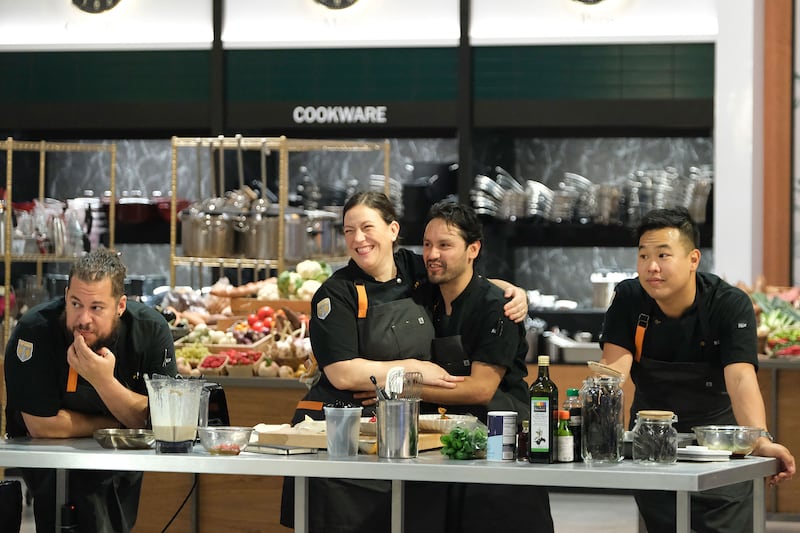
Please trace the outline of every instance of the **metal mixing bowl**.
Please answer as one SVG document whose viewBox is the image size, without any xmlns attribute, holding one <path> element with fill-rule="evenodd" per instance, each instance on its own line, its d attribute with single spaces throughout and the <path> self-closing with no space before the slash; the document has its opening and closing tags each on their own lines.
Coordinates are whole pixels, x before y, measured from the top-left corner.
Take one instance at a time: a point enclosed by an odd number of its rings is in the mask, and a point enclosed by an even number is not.
<svg viewBox="0 0 800 533">
<path fill-rule="evenodd" d="M 736 455 L 749 455 L 753 450 L 757 440 L 762 434 L 762 428 L 744 426 L 728 425 L 709 425 L 705 426 L 698 426 L 692 428 L 699 445 L 704 446 L 714 450 L 726 450 L 731 452 Z"/>
<path fill-rule="evenodd" d="M 140 429 L 121 429 L 114 428 L 95 430 L 93 434 L 94 438 L 103 448 L 114 449 L 148 449 L 152 447 L 155 442 L 155 437 L 152 430 Z"/>
</svg>

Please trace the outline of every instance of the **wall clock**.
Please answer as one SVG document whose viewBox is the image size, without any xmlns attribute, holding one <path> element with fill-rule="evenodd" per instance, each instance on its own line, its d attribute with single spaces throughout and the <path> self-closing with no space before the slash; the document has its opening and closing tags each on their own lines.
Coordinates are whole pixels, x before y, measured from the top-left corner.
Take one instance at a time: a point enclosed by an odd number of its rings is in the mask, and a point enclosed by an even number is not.
<svg viewBox="0 0 800 533">
<path fill-rule="evenodd" d="M 73 5 L 74 5 L 81 10 L 88 13 L 100 13 L 111 9 L 117 5 L 121 0 L 72 0 Z"/>
</svg>

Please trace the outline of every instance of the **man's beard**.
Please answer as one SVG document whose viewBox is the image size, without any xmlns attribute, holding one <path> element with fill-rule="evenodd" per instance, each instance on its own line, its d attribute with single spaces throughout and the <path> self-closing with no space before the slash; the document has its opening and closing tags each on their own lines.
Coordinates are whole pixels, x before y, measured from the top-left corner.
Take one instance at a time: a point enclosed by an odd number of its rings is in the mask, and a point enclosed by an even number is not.
<svg viewBox="0 0 800 533">
<path fill-rule="evenodd" d="M 120 323 L 120 317 L 115 314 L 111 329 L 108 335 L 98 336 L 97 340 L 88 346 L 91 350 L 95 352 L 104 347 L 110 347 L 117 336 Z M 71 330 L 66 326 L 66 314 L 64 314 L 62 324 L 68 339 L 71 334 L 73 339 L 78 335 L 80 335 L 81 330 L 76 327 Z"/>
</svg>

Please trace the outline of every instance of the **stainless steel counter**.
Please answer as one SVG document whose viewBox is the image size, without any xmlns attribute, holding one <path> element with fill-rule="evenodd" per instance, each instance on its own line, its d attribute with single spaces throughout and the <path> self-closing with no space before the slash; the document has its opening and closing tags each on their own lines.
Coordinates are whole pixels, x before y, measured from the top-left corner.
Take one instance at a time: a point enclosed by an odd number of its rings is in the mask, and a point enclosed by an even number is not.
<svg viewBox="0 0 800 533">
<path fill-rule="evenodd" d="M 7 467 L 52 468 L 59 470 L 59 504 L 65 501 L 66 471 L 75 469 L 118 470 L 272 476 L 292 476 L 296 477 L 295 498 L 295 531 L 302 533 L 307 530 L 307 479 L 324 477 L 393 480 L 392 532 L 402 532 L 403 481 L 426 481 L 473 482 L 584 488 L 620 488 L 650 490 L 667 490 L 677 492 L 678 532 L 689 532 L 689 493 L 746 481 L 754 481 L 754 533 L 763 532 L 765 523 L 763 478 L 777 472 L 777 462 L 773 459 L 753 457 L 722 462 L 698 463 L 680 462 L 672 466 L 648 467 L 628 462 L 605 466 L 590 466 L 580 463 L 545 465 L 522 464 L 513 462 L 461 461 L 448 460 L 437 451 L 423 453 L 417 459 L 403 460 L 380 459 L 372 455 L 362 455 L 352 458 L 329 458 L 326 453 L 290 456 L 276 456 L 245 452 L 237 456 L 211 456 L 198 446 L 189 454 L 157 454 L 151 450 L 105 450 L 92 439 L 74 439 L 60 440 L 0 440 L 0 465 Z"/>
</svg>

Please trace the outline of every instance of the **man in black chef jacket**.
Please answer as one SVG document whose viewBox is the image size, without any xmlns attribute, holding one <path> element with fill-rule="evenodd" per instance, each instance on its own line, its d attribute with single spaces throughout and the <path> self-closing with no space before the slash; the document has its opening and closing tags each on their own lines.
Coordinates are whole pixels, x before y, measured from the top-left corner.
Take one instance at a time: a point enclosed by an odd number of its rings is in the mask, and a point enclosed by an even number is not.
<svg viewBox="0 0 800 533">
<path fill-rule="evenodd" d="M 145 428 L 148 420 L 148 400 L 144 379 L 145 374 L 177 375 L 173 339 L 167 323 L 159 313 L 143 304 L 127 300 L 123 292 L 126 268 L 116 253 L 105 249 L 98 249 L 78 259 L 71 269 L 65 296 L 32 308 L 23 315 L 11 335 L 5 354 L 5 376 L 7 388 L 7 432 L 9 437 L 56 438 L 91 437 L 94 430 L 108 428 Z M 74 505 L 77 530 L 83 532 L 126 532 L 132 529 L 137 515 L 142 473 L 105 471 L 74 470 L 69 472 L 67 502 Z M 33 496 L 37 533 L 52 533 L 55 529 L 55 471 L 51 469 L 26 469 L 22 475 Z"/>
<path fill-rule="evenodd" d="M 709 273 L 700 272 L 699 231 L 685 208 L 653 210 L 644 216 L 638 229 L 638 278 L 619 282 L 607 313 L 601 337 L 603 349 L 601 361 L 630 376 L 636 386 L 630 421 L 638 410 L 659 409 L 675 411 L 678 419 L 676 427 L 679 432 L 691 432 L 692 426 L 712 424 L 734 424 L 764 428 L 753 454 L 775 457 L 780 461 L 780 472 L 770 478 L 771 485 L 791 478 L 795 471 L 795 461 L 788 449 L 774 442 L 766 429 L 765 409 L 756 376 L 757 362 L 756 321 L 751 300 L 744 292 Z M 691 495 L 691 521 L 693 531 L 748 532 L 753 529 L 752 483 L 748 482 Z M 675 531 L 675 493 L 641 490 L 635 496 L 649 533 Z"/>
<path fill-rule="evenodd" d="M 433 343 L 433 360 L 452 374 L 466 376 L 453 390 L 424 386 L 423 399 L 430 408 L 446 404 L 448 413 L 471 413 L 485 423 L 488 410 L 515 410 L 520 420 L 527 419 L 530 412 L 525 360 L 527 349 L 523 326 L 506 319 L 503 310 L 505 300 L 502 290 L 474 272 L 474 264 L 481 250 L 482 226 L 471 207 L 443 200 L 430 208 L 423 241 L 423 256 L 430 284 L 421 288 L 419 296 L 432 311 L 436 338 Z M 515 486 L 469 483 L 446 485 L 446 530 L 457 532 L 483 532 L 495 529 L 500 522 L 504 531 L 554 531 L 547 490 L 534 486 Z"/>
</svg>

